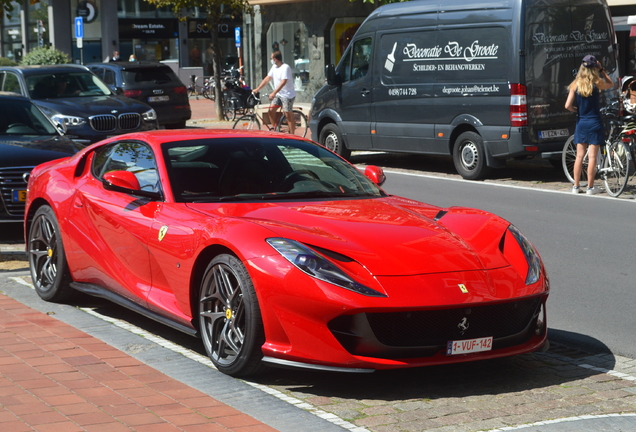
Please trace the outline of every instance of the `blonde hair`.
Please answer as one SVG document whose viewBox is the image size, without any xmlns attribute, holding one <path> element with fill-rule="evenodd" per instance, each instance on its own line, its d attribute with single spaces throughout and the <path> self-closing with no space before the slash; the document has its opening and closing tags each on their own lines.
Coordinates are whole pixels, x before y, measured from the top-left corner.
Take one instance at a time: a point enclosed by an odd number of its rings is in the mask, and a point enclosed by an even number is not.
<svg viewBox="0 0 636 432">
<path fill-rule="evenodd" d="M 581 65 L 575 79 L 572 82 L 567 89 L 570 90 L 575 89 L 581 96 L 585 97 L 589 97 L 593 93 L 594 85 L 601 80 L 599 73 L 599 69 L 595 67 L 586 67 L 583 65 Z"/>
</svg>

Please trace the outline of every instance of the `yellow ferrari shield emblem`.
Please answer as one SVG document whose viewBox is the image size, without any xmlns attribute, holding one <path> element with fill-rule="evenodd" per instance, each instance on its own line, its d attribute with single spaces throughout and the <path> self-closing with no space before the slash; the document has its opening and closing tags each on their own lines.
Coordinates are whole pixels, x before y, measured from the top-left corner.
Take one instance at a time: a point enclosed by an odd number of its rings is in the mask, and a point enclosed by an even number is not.
<svg viewBox="0 0 636 432">
<path fill-rule="evenodd" d="M 460 287 L 461 292 L 465 294 L 469 292 L 468 291 L 467 287 L 463 284 L 458 284 L 459 289 Z"/>
<path fill-rule="evenodd" d="M 166 234 L 168 230 L 168 226 L 164 225 L 160 228 L 158 235 L 158 240 L 161 241 L 162 241 Z"/>
</svg>

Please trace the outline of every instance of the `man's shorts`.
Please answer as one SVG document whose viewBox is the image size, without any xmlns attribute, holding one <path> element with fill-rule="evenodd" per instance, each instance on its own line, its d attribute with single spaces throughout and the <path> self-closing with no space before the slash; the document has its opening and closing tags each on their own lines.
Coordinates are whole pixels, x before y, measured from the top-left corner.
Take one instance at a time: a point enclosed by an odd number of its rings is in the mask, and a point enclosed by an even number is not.
<svg viewBox="0 0 636 432">
<path fill-rule="evenodd" d="M 270 106 L 277 107 L 282 107 L 282 111 L 285 112 L 291 112 L 293 109 L 293 105 L 295 98 L 296 97 L 290 98 L 286 98 L 278 96 L 275 96 L 271 101 Z"/>
</svg>

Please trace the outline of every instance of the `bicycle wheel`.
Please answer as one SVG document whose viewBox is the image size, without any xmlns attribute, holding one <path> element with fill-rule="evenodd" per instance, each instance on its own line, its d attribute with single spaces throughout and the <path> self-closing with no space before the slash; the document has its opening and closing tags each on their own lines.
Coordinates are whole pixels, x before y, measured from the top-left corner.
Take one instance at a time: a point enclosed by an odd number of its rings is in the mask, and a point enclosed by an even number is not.
<svg viewBox="0 0 636 432">
<path fill-rule="evenodd" d="M 610 196 L 617 197 L 623 192 L 627 184 L 629 176 L 630 154 L 629 148 L 620 139 L 607 145 L 607 154 L 604 161 L 602 170 L 603 174 L 603 178 L 607 192 Z"/>
<path fill-rule="evenodd" d="M 297 110 L 292 111 L 295 121 L 295 126 L 294 135 L 304 137 L 307 135 L 308 130 L 308 126 L 307 117 L 301 111 Z M 288 126 L 287 116 L 283 114 L 280 118 L 277 125 L 276 130 L 277 131 L 285 133 L 290 133 L 289 124 Z"/>
<path fill-rule="evenodd" d="M 576 159 L 577 147 L 575 142 L 574 144 L 574 134 L 567 139 L 562 154 L 562 164 L 564 172 L 568 180 L 574 184 L 574 164 Z M 580 182 L 582 185 L 587 184 L 588 156 L 586 154 L 584 159 L 580 177 Z"/>
<path fill-rule="evenodd" d="M 233 126 L 233 129 L 248 130 L 260 130 L 261 126 L 259 120 L 255 114 L 249 114 L 241 116 L 239 119 L 237 119 Z"/>
</svg>

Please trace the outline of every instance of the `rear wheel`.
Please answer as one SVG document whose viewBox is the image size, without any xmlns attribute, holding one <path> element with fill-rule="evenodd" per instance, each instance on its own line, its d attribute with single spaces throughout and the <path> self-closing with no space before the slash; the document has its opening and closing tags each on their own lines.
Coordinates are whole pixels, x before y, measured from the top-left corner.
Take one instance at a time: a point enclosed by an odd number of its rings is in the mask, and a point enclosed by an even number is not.
<svg viewBox="0 0 636 432">
<path fill-rule="evenodd" d="M 574 143 L 574 134 L 567 139 L 562 154 L 562 167 L 567 178 L 570 182 L 574 184 L 574 164 L 576 159 L 577 147 L 576 143 Z M 588 163 L 588 158 L 586 154 L 584 159 L 580 177 L 580 184 L 585 185 L 588 181 L 587 177 Z"/>
<path fill-rule="evenodd" d="M 51 207 L 43 206 L 36 211 L 29 231 L 28 244 L 29 260 L 31 276 L 37 293 L 43 300 L 54 302 L 61 302 L 67 300 L 71 295 L 73 291 L 70 285 L 72 281 L 68 267 L 59 227 L 56 217 Z"/>
<path fill-rule="evenodd" d="M 306 116 L 301 111 L 297 110 L 292 110 L 293 116 L 295 122 L 294 135 L 304 137 L 307 135 L 308 129 L 308 124 Z M 276 130 L 280 132 L 286 133 L 290 133 L 290 130 L 287 117 L 285 113 L 281 113 Z"/>
<path fill-rule="evenodd" d="M 622 193 L 626 186 L 629 178 L 630 160 L 630 156 L 629 149 L 626 144 L 619 140 L 607 145 L 607 153 L 602 167 L 603 177 L 607 192 L 610 196 L 617 197 Z"/>
<path fill-rule="evenodd" d="M 323 146 L 346 159 L 349 159 L 351 152 L 346 146 L 343 139 L 338 127 L 334 124 L 331 123 L 324 126 L 320 133 L 319 141 Z"/>
<path fill-rule="evenodd" d="M 261 315 L 253 284 L 245 267 L 239 259 L 229 254 L 218 255 L 211 261 L 204 274 L 199 293 L 199 322 L 202 339 L 207 353 L 218 370 L 232 376 L 246 376 L 259 372 L 263 367 L 261 360 L 263 356 L 261 348 L 264 342 L 264 333 Z"/>
<path fill-rule="evenodd" d="M 239 119 L 237 119 L 233 126 L 233 129 L 250 130 L 260 130 L 261 126 L 259 120 L 255 114 L 249 114 L 241 116 Z"/>
<path fill-rule="evenodd" d="M 458 138 L 453 149 L 453 159 L 457 172 L 465 179 L 475 180 L 484 178 L 490 173 L 491 169 L 486 163 L 485 151 L 482 137 L 478 134 L 474 132 L 464 132 Z"/>
</svg>

